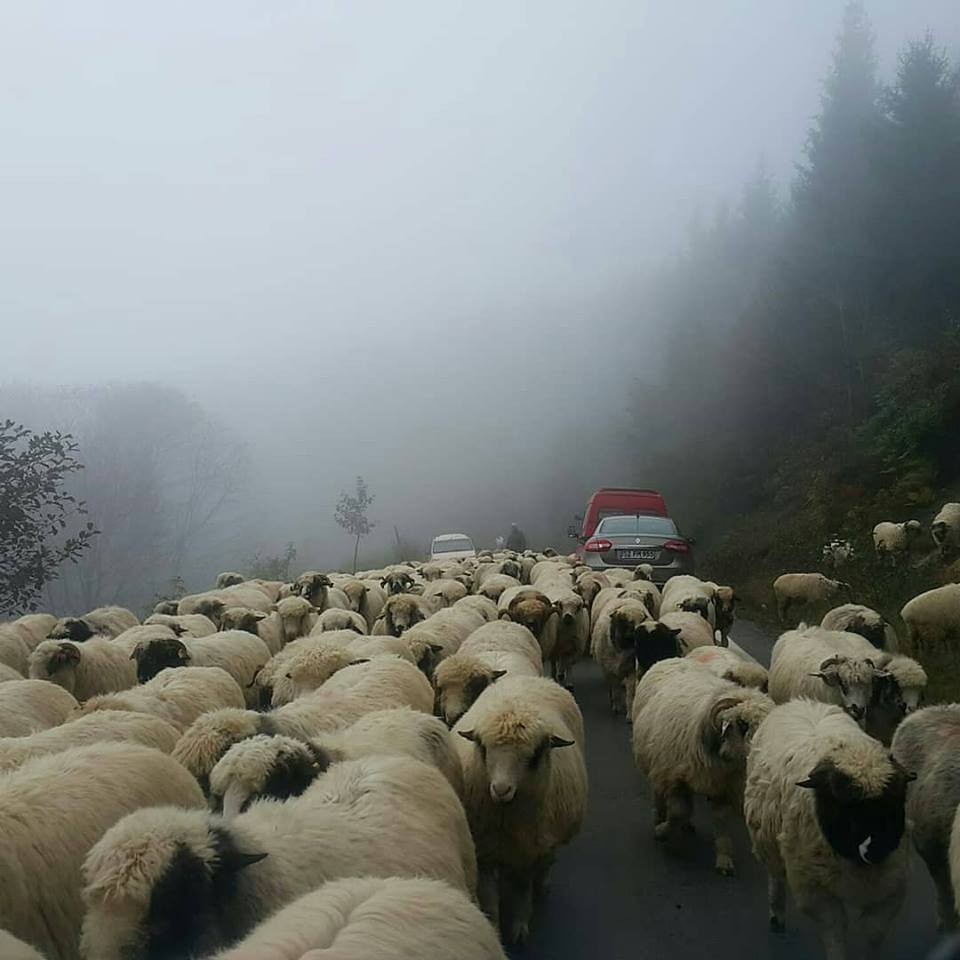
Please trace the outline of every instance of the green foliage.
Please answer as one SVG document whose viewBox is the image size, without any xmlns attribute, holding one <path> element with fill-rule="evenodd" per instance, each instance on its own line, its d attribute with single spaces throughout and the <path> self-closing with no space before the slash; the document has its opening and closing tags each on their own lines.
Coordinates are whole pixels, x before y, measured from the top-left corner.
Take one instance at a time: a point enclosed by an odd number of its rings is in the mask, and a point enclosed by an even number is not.
<svg viewBox="0 0 960 960">
<path fill-rule="evenodd" d="M 248 578 L 287 582 L 291 581 L 291 567 L 297 556 L 297 551 L 292 543 L 288 543 L 283 553 L 271 556 L 262 554 L 259 550 L 246 560 L 244 565 Z"/>
<path fill-rule="evenodd" d="M 10 419 L 0 424 L 0 613 L 10 615 L 36 609 L 40 593 L 45 585 L 57 577 L 59 565 L 68 560 L 75 563 L 98 533 L 93 523 L 79 520 L 86 512 L 85 505 L 68 492 L 68 479 L 84 467 L 76 457 L 77 445 L 70 435 L 54 432 L 36 434 Z"/>
</svg>

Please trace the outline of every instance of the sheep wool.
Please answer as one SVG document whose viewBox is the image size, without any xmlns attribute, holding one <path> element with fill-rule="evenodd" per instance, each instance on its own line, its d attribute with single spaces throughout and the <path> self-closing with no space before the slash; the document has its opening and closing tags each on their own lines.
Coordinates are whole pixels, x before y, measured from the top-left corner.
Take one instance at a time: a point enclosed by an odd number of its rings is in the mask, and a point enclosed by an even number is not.
<svg viewBox="0 0 960 960">
<path fill-rule="evenodd" d="M 63 688 L 43 680 L 25 679 L 0 683 L 0 737 L 25 737 L 37 732 L 54 727 L 64 722 L 78 706 L 77 700 Z"/>
<path fill-rule="evenodd" d="M 39 644 L 29 657 L 29 673 L 31 678 L 50 681 L 64 688 L 80 701 L 102 694 L 124 690 L 137 685 L 137 666 L 131 659 L 131 649 L 118 641 L 95 637 L 84 642 L 48 640 Z"/>
</svg>

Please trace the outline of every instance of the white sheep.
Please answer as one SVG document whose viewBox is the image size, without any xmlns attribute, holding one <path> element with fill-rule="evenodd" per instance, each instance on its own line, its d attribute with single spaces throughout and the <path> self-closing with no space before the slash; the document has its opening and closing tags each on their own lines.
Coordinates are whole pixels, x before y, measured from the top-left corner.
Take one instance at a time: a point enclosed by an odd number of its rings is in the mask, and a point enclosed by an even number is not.
<svg viewBox="0 0 960 960">
<path fill-rule="evenodd" d="M 0 633 L 7 633 L 17 635 L 26 644 L 28 651 L 32 651 L 38 644 L 48 637 L 57 622 L 57 618 L 50 614 L 39 613 L 37 614 L 26 614 L 12 621 L 0 624 Z"/>
<path fill-rule="evenodd" d="M 555 581 L 542 587 L 544 593 L 551 602 L 557 614 L 556 629 L 556 641 L 549 657 L 552 678 L 562 684 L 566 684 L 568 675 L 572 668 L 586 653 L 590 646 L 590 617 L 582 598 L 571 586 Z"/>
<path fill-rule="evenodd" d="M 498 602 L 504 592 L 511 589 L 520 587 L 521 583 L 519 579 L 505 574 L 494 574 L 487 577 L 480 586 L 477 591 L 477 595 L 482 596 L 494 602 Z"/>
<path fill-rule="evenodd" d="M 648 632 L 642 627 L 650 618 L 648 611 L 641 601 L 627 596 L 605 603 L 592 633 L 591 653 L 604 675 L 607 684 L 610 707 L 614 714 L 630 718 L 630 708 L 636 683 L 638 666 L 637 651 L 648 647 L 648 639 L 661 640 L 659 635 L 655 638 L 648 638 Z M 675 642 L 666 655 L 677 655 Z"/>
<path fill-rule="evenodd" d="M 458 580 L 442 578 L 427 584 L 423 594 L 425 598 L 434 597 L 438 598 L 444 607 L 450 607 L 458 600 L 463 599 L 468 593 L 467 587 Z"/>
<path fill-rule="evenodd" d="M 952 502 L 943 505 L 931 523 L 931 535 L 939 550 L 942 558 L 947 559 L 960 550 L 960 503 Z"/>
<path fill-rule="evenodd" d="M 429 714 L 433 713 L 433 690 L 426 678 L 414 665 L 405 660 L 390 656 L 380 656 L 368 662 L 337 673 L 324 684 L 324 690 L 332 692 L 347 692 L 357 691 L 369 697 L 381 696 L 391 701 L 389 706 L 406 706 Z"/>
<path fill-rule="evenodd" d="M 525 587 L 514 595 L 506 609 L 501 609 L 500 618 L 508 619 L 525 627 L 532 633 L 539 643 L 543 660 L 548 662 L 553 657 L 557 643 L 557 634 L 559 617 L 555 608 L 549 598 L 535 588 Z"/>
<path fill-rule="evenodd" d="M 310 635 L 291 642 L 269 659 L 256 675 L 255 688 L 257 704 L 262 708 L 267 708 L 273 703 L 288 703 L 296 697 L 294 684 L 289 674 L 290 664 L 308 650 L 317 649 L 322 650 L 345 649 L 356 636 L 353 631 L 343 630 Z"/>
<path fill-rule="evenodd" d="M 773 647 L 769 676 L 769 693 L 774 702 L 780 704 L 799 697 L 804 697 L 841 706 L 861 724 L 865 722 L 876 679 L 887 675 L 880 665 L 882 661 L 872 645 L 859 635 L 800 625 L 801 629 L 784 632 Z"/>
<path fill-rule="evenodd" d="M 928 706 L 902 721 L 893 738 L 891 752 L 901 766 L 917 776 L 916 782 L 907 792 L 906 816 L 912 841 L 927 867 L 937 892 L 938 926 L 941 930 L 953 929 L 957 924 L 958 916 L 955 907 L 955 894 L 951 874 L 950 842 L 955 813 L 960 803 L 960 774 L 956 748 L 960 738 L 960 704 Z"/>
<path fill-rule="evenodd" d="M 745 655 L 738 647 L 700 646 L 685 654 L 687 659 L 699 665 L 715 675 L 744 687 L 751 687 L 766 693 L 768 686 L 768 671 L 754 659 Z"/>
<path fill-rule="evenodd" d="M 262 924 L 235 947 L 219 955 L 213 960 L 263 960 L 268 954 L 271 960 L 301 960 L 305 957 L 337 956 L 338 960 L 411 960 L 418 957 L 433 960 L 506 960 L 495 931 L 477 907 L 460 891 L 435 880 L 363 877 L 333 881 L 295 901 Z"/>
<path fill-rule="evenodd" d="M 257 735 L 233 745 L 210 772 L 210 804 L 228 819 L 235 817 L 253 801 L 264 798 L 283 799 L 299 795 L 333 763 L 365 756 L 386 756 L 405 757 L 437 767 L 459 797 L 463 792 L 462 769 L 449 732 L 440 719 L 407 708 L 378 711 L 367 715 L 348 727 L 306 741 L 280 736 Z"/>
<path fill-rule="evenodd" d="M 872 536 L 875 550 L 878 557 L 882 558 L 887 557 L 892 563 L 906 555 L 922 533 L 922 525 L 915 519 L 900 523 L 885 521 L 877 524 L 872 531 Z"/>
<path fill-rule="evenodd" d="M 481 908 L 499 927 L 501 903 L 506 907 L 504 937 L 511 944 L 528 939 L 534 893 L 544 890 L 556 853 L 578 833 L 586 812 L 588 788 L 582 741 L 577 738 L 583 722 L 573 697 L 559 685 L 543 678 L 511 677 L 489 686 L 453 728 L 462 740 L 458 743 L 464 775 L 464 802 L 477 847 Z"/>
<path fill-rule="evenodd" d="M 454 609 L 459 609 L 466 608 L 480 614 L 483 619 L 487 622 L 495 621 L 498 617 L 498 610 L 495 602 L 486 597 L 475 595 L 470 595 L 456 602 L 453 606 Z"/>
<path fill-rule="evenodd" d="M 422 597 L 410 594 L 392 594 L 384 604 L 382 619 L 387 634 L 394 636 L 400 636 L 406 631 L 435 614 L 440 607 L 439 602 L 435 599 L 426 599 Z"/>
<path fill-rule="evenodd" d="M 144 620 L 143 626 L 160 625 L 169 627 L 176 635 L 181 636 L 201 637 L 210 635 L 217 632 L 217 626 L 207 617 L 201 614 L 189 614 L 181 616 L 175 614 L 171 615 L 160 613 L 154 613 Z"/>
<path fill-rule="evenodd" d="M 911 650 L 917 652 L 940 652 L 951 647 L 960 637 L 960 584 L 948 584 L 920 594 L 906 603 L 900 613 L 906 627 Z"/>
<path fill-rule="evenodd" d="M 61 724 L 78 706 L 77 700 L 68 692 L 61 687 L 42 680 L 24 679 L 6 682 L 0 685 L 0 737 L 25 737 Z"/>
<path fill-rule="evenodd" d="M 57 726 L 26 736 L 0 738 L 0 773 L 20 767 L 32 758 L 63 751 L 73 747 L 105 742 L 129 742 L 155 748 L 165 753 L 171 753 L 180 734 L 178 729 L 163 719 L 145 714 L 125 712 L 101 712 L 70 719 Z"/>
<path fill-rule="evenodd" d="M 34 948 L 0 929 L 0 956 L 5 960 L 46 960 Z"/>
<path fill-rule="evenodd" d="M 403 638 L 410 644 L 418 664 L 428 676 L 432 675 L 433 669 L 440 660 L 457 652 L 463 642 L 476 630 L 486 624 L 482 615 L 469 608 L 449 608 L 441 610 L 426 620 L 418 623 L 402 634 Z"/>
<path fill-rule="evenodd" d="M 821 554 L 823 562 L 828 567 L 838 570 L 847 565 L 855 556 L 855 551 L 853 545 L 849 540 L 834 537 L 822 547 Z"/>
<path fill-rule="evenodd" d="M 837 706 L 801 699 L 774 708 L 755 734 L 747 762 L 744 814 L 755 855 L 769 872 L 769 919 L 773 930 L 784 930 L 787 885 L 801 911 L 814 923 L 828 960 L 847 958 L 847 930 L 858 943 L 854 956 L 876 957 L 903 901 L 906 887 L 905 800 L 907 782 L 913 778 L 876 742 Z"/>
<path fill-rule="evenodd" d="M 744 772 L 750 737 L 773 707 L 772 701 L 757 690 L 749 690 L 709 672 L 690 660 L 673 658 L 654 664 L 638 682 L 633 707 L 633 750 L 635 762 L 649 779 L 654 799 L 654 829 L 656 838 L 664 840 L 690 830 L 694 795 L 710 799 L 713 816 L 716 872 L 727 876 L 735 874 L 731 829 L 741 807 Z"/>
<path fill-rule="evenodd" d="M 825 614 L 820 625 L 825 629 L 855 633 L 865 638 L 878 650 L 896 651 L 896 635 L 891 626 L 880 613 L 866 606 L 851 603 L 834 607 Z"/>
<path fill-rule="evenodd" d="M 204 806 L 203 796 L 194 778 L 169 756 L 157 750 L 133 744 L 103 743 L 69 749 L 61 753 L 38 757 L 0 778 L 0 926 L 34 946 L 51 960 L 75 960 L 82 916 L 80 869 L 84 857 L 106 830 L 123 816 L 142 807 L 165 803 L 197 808 Z"/>
<path fill-rule="evenodd" d="M 298 577 L 294 583 L 294 592 L 308 601 L 316 610 L 321 612 L 332 607 L 351 609 L 350 602 L 347 596 L 342 590 L 335 586 L 329 575 L 315 571 L 308 571 Z"/>
<path fill-rule="evenodd" d="M 363 632 L 368 632 L 381 614 L 387 595 L 381 585 L 374 580 L 365 581 L 354 578 L 348 578 L 338 585 L 348 599 L 351 611 L 360 614 L 366 623 L 367 629 Z"/>
<path fill-rule="evenodd" d="M 115 640 L 96 637 L 84 642 L 48 640 L 38 645 L 29 658 L 29 674 L 31 678 L 48 680 L 62 687 L 81 701 L 97 695 L 128 689 L 137 683 L 137 666 L 131 659 L 132 648 Z M 166 630 L 161 627 L 153 627 L 152 630 Z"/>
<path fill-rule="evenodd" d="M 47 636 L 51 639 L 61 639 L 82 642 L 97 636 L 111 638 L 117 637 L 126 630 L 139 624 L 137 617 L 128 609 L 116 606 L 105 606 L 93 610 L 79 618 L 73 617 L 61 618 L 49 630 Z"/>
<path fill-rule="evenodd" d="M 243 607 L 257 610 L 269 614 L 273 601 L 265 588 L 252 582 L 244 582 L 233 586 L 183 597 L 177 604 L 177 615 L 194 614 L 204 614 L 219 626 L 223 612 L 230 607 Z"/>
<path fill-rule="evenodd" d="M 255 707 L 259 701 L 259 693 L 253 685 L 258 673 L 271 658 L 270 650 L 260 637 L 243 630 L 230 630 L 199 638 L 159 638 L 139 643 L 131 654 L 136 662 L 136 673 L 140 683 L 146 683 L 164 669 L 178 666 L 218 667 L 230 674 L 245 693 L 248 706 Z"/>
<path fill-rule="evenodd" d="M 773 584 L 779 623 L 786 623 L 791 612 L 799 610 L 803 614 L 819 614 L 829 605 L 850 592 L 852 588 L 845 582 L 830 579 L 819 573 L 788 573 L 777 577 Z"/>
<path fill-rule="evenodd" d="M 684 611 L 661 613 L 659 622 L 669 628 L 676 631 L 680 652 L 684 655 L 697 648 L 714 646 L 716 638 L 715 633 L 709 622 L 698 614 Z"/>
<path fill-rule="evenodd" d="M 271 913 L 329 881 L 350 876 L 418 876 L 446 881 L 470 895 L 475 891 L 476 867 L 473 844 L 459 799 L 436 769 L 405 758 L 369 757 L 333 765 L 309 790 L 285 802 L 259 802 L 229 823 L 207 812 L 161 807 L 138 812 L 121 820 L 93 847 L 84 865 L 86 913 L 80 951 L 87 960 L 136 960 L 156 956 L 198 956 L 240 940 Z"/>
<path fill-rule="evenodd" d="M 81 710 L 84 715 L 106 710 L 145 713 L 162 718 L 183 731 L 205 712 L 228 708 L 242 708 L 245 704 L 244 692 L 226 671 L 211 667 L 180 667 L 163 670 L 147 683 L 122 692 L 97 696 L 86 701 Z"/>
<path fill-rule="evenodd" d="M 322 612 L 311 630 L 311 635 L 334 631 L 350 630 L 360 635 L 365 635 L 369 633 L 368 624 L 362 615 L 356 612 L 331 608 Z"/>
</svg>

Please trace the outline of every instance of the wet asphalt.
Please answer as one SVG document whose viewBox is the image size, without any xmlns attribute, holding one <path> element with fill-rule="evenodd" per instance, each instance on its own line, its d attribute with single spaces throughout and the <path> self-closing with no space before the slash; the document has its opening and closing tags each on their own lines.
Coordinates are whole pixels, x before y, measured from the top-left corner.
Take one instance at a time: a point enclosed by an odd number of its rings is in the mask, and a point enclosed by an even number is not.
<svg viewBox="0 0 960 960">
<path fill-rule="evenodd" d="M 609 714 L 605 687 L 598 668 L 590 661 L 577 666 L 574 677 L 576 695 L 586 722 L 590 800 L 588 818 L 579 836 L 561 853 L 553 872 L 550 890 L 538 906 L 529 943 L 509 953 L 514 960 L 681 960 L 706 957 L 716 960 L 807 960 L 823 956 L 813 932 L 788 901 L 788 930 L 783 936 L 770 933 L 767 923 L 765 872 L 752 857 L 745 828 L 741 824 L 737 834 L 737 877 L 728 879 L 714 874 L 708 810 L 702 804 L 695 815 L 696 833 L 682 849 L 668 849 L 653 839 L 650 794 L 643 777 L 634 769 L 627 723 Z M 908 897 L 881 954 L 870 960 L 923 960 L 937 944 L 933 888 L 922 862 L 912 854 Z M 766 665 L 774 637 L 743 621 L 733 631 L 734 639 Z"/>
</svg>

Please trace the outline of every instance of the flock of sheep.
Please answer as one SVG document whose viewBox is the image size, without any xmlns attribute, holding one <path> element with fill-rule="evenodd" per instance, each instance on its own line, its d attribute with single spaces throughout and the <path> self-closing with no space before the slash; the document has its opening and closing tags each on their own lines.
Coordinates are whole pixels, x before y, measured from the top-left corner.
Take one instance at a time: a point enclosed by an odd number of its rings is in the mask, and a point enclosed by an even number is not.
<svg viewBox="0 0 960 960">
<path fill-rule="evenodd" d="M 697 795 L 712 804 L 717 871 L 735 873 L 731 829 L 741 815 L 770 878 L 770 923 L 783 928 L 786 890 L 817 926 L 829 959 L 846 957 L 848 938 L 872 950 L 884 936 L 905 894 L 905 820 L 938 888 L 942 923 L 956 923 L 951 869 L 960 885 L 960 781 L 949 753 L 960 736 L 960 706 L 918 708 L 927 677 L 919 663 L 897 652 L 895 634 L 876 612 L 850 603 L 827 610 L 819 626 L 790 629 L 776 642 L 769 672 L 730 639 L 735 602 L 732 588 L 684 575 L 654 586 L 648 567 L 599 573 L 547 551 L 492 554 L 457 563 L 409 563 L 350 576 L 309 571 L 288 584 L 221 574 L 214 589 L 161 604 L 143 621 L 115 606 L 64 619 L 36 613 L 0 626 L 0 954 L 6 960 L 254 960 L 402 960 L 491 960 L 504 957 L 500 943 L 523 942 L 556 855 L 584 823 L 588 798 L 583 718 L 571 691 L 575 663 L 590 654 L 604 673 L 612 709 L 631 721 L 634 757 L 653 789 L 655 836 L 668 842 L 688 832 Z M 960 584 L 918 596 L 903 611 L 917 649 L 960 635 Z M 808 612 L 834 599 L 820 574 L 790 574 L 776 588 Z"/>
</svg>

